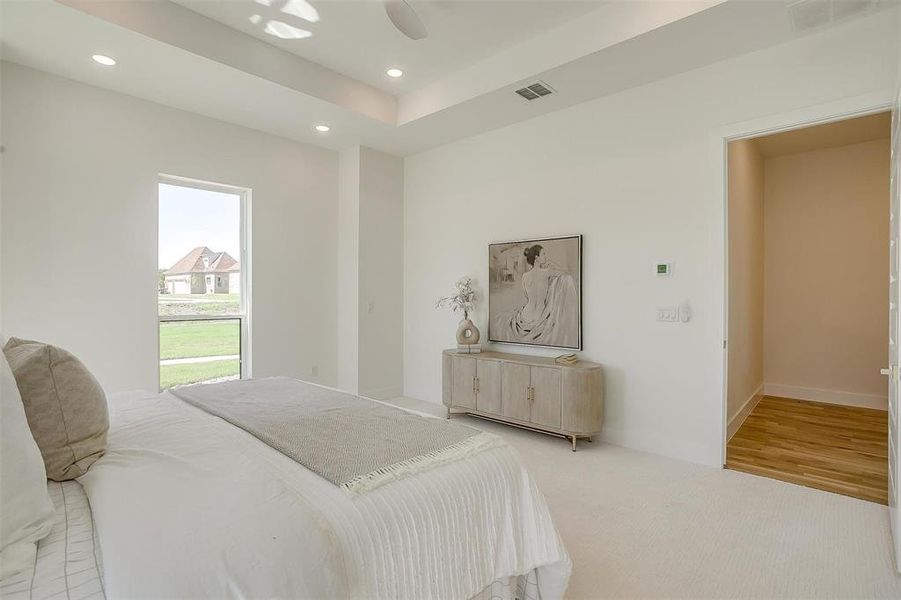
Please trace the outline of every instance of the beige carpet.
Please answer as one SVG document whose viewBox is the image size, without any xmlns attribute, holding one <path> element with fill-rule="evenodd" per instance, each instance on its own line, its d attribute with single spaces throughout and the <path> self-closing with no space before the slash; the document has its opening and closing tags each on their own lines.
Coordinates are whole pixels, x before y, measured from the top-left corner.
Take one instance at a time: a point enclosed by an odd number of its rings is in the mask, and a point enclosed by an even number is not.
<svg viewBox="0 0 901 600">
<path fill-rule="evenodd" d="M 888 518 L 886 506 L 732 471 L 706 467 L 603 444 L 580 442 L 579 451 L 573 454 L 567 441 L 467 417 L 457 417 L 474 426 L 503 435 L 517 450 L 543 490 L 575 566 L 567 598 L 901 598 L 901 579 L 892 570 Z M 398 398 L 396 404 L 443 415 L 443 406 Z"/>
</svg>

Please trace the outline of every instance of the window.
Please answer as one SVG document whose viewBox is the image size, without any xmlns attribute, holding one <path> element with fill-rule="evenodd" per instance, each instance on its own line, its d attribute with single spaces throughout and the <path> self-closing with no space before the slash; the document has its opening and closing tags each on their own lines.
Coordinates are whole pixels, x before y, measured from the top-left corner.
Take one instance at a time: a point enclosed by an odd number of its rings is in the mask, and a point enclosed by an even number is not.
<svg viewBox="0 0 901 600">
<path fill-rule="evenodd" d="M 161 389 L 188 384 L 213 382 L 249 376 L 249 268 L 247 246 L 247 220 L 250 191 L 242 188 L 165 176 L 161 176 L 159 184 L 159 256 L 158 260 L 159 372 Z"/>
</svg>

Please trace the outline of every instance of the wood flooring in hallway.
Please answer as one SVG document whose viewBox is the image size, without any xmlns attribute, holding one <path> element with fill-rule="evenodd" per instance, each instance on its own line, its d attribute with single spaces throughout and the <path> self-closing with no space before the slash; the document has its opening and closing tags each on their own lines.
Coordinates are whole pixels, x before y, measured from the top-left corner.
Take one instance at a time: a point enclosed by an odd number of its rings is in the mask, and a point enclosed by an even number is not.
<svg viewBox="0 0 901 600">
<path fill-rule="evenodd" d="M 729 442 L 727 448 L 727 468 L 880 503 L 887 504 L 887 457 L 888 419 L 886 411 L 764 396 Z"/>
</svg>

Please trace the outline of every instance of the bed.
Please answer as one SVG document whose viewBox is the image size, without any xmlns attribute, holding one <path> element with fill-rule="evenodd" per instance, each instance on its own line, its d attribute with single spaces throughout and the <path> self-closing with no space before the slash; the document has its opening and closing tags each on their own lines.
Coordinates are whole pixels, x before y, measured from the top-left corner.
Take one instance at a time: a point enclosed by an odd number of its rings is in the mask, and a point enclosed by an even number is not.
<svg viewBox="0 0 901 600">
<path fill-rule="evenodd" d="M 109 396 L 110 424 L 107 453 L 77 482 L 66 483 L 69 500 L 85 493 L 93 523 L 80 526 L 84 542 L 77 557 L 79 573 L 93 574 L 85 565 L 92 556 L 100 563 L 91 581 L 68 597 L 101 598 L 519 598 L 550 599 L 563 597 L 572 565 L 552 521 L 542 494 L 511 448 L 501 443 L 385 483 L 364 493 L 351 494 L 238 427 L 169 393 L 155 394 L 135 392 Z M 35 573 L 4 584 L 2 596 L 49 598 L 59 591 L 41 585 L 53 541 L 61 539 L 58 532 L 39 547 Z"/>
</svg>

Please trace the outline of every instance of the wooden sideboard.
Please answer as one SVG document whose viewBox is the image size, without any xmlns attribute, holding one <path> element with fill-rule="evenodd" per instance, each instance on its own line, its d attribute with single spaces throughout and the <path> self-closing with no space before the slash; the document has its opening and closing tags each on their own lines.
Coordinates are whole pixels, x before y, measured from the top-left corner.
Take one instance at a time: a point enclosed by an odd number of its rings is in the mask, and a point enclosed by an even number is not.
<svg viewBox="0 0 901 600">
<path fill-rule="evenodd" d="M 603 415 L 603 379 L 601 365 L 580 360 L 572 365 L 560 365 L 550 358 L 495 352 L 484 352 L 473 354 L 459 354 L 452 350 L 444 350 L 443 355 L 443 402 L 447 409 L 448 418 L 454 414 L 467 414 L 571 439 L 573 452 L 580 437 L 590 439 L 601 430 Z"/>
</svg>

